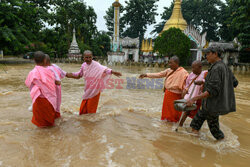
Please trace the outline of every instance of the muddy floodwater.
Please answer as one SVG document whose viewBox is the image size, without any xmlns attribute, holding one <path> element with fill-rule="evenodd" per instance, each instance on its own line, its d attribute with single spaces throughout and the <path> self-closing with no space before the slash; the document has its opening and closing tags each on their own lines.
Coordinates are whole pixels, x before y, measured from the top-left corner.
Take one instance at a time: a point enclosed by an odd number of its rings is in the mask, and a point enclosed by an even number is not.
<svg viewBox="0 0 250 167">
<path fill-rule="evenodd" d="M 223 141 L 218 142 L 214 140 L 208 129 L 206 122 L 201 131 L 200 137 L 192 136 L 186 132 L 185 127 L 188 127 L 191 120 L 187 119 L 184 126 L 178 133 L 174 131 L 176 125 L 160 120 L 163 97 L 163 93 L 161 89 L 152 89 L 151 87 L 143 89 L 128 89 L 128 79 L 138 77 L 140 73 L 161 71 L 161 68 L 155 68 L 120 66 L 114 66 L 110 68 L 123 73 L 122 79 L 123 83 L 117 80 L 114 80 L 114 88 L 105 90 L 101 95 L 97 114 L 78 116 L 78 112 L 83 94 L 84 83 L 83 79 L 78 80 L 68 79 L 62 79 L 62 103 L 61 107 L 62 117 L 56 121 L 56 126 L 52 128 L 41 129 L 34 126 L 31 122 L 32 113 L 28 109 L 31 104 L 31 99 L 29 95 L 29 90 L 25 86 L 24 82 L 28 73 L 34 66 L 32 63 L 27 65 L 20 65 L 0 66 L 0 167 L 100 167 L 168 167 L 180 167 L 184 166 L 193 167 L 248 167 L 250 163 L 250 73 L 241 73 L 235 74 L 239 81 L 239 85 L 236 91 L 237 112 L 220 117 L 220 126 L 226 137 Z M 77 72 L 81 65 L 79 64 L 58 64 L 64 70 L 68 72 Z M 113 75 L 113 79 L 117 79 Z"/>
</svg>

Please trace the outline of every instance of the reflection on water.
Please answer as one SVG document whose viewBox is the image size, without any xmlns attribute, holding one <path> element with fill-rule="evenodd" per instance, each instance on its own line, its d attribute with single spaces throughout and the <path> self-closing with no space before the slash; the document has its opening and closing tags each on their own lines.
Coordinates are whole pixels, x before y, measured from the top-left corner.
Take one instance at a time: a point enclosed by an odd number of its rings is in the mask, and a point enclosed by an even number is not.
<svg viewBox="0 0 250 167">
<path fill-rule="evenodd" d="M 123 67 L 117 66 L 112 68 L 118 71 L 122 71 L 124 82 L 121 86 L 125 89 L 115 89 L 105 90 L 101 95 L 100 101 L 97 114 L 78 116 L 78 112 L 82 97 L 84 84 L 83 80 L 64 79 L 62 83 L 62 118 L 56 121 L 56 126 L 52 128 L 42 129 L 37 128 L 30 121 L 33 114 L 27 110 L 31 103 L 28 90 L 24 84 L 25 79 L 28 73 L 33 67 L 33 65 L 18 65 L 7 67 L 7 73 L 0 70 L 0 166 L 23 166 L 27 167 L 32 166 L 80 166 L 120 166 L 124 167 L 137 166 L 202 166 L 237 166 L 248 166 L 250 157 L 250 147 L 249 143 L 250 127 L 250 113 L 248 112 L 249 106 L 250 88 L 249 84 L 250 78 L 250 74 L 235 74 L 241 83 L 236 90 L 237 104 L 237 112 L 220 117 L 221 127 L 226 137 L 224 141 L 216 142 L 209 131 L 206 122 L 203 126 L 200 137 L 193 136 L 187 133 L 185 129 L 190 123 L 190 118 L 186 122 L 184 128 L 180 128 L 178 133 L 174 131 L 176 125 L 164 121 L 160 121 L 163 94 L 161 89 L 126 89 L 127 83 L 126 77 L 137 77 L 140 73 L 161 71 L 161 68 L 127 67 Z M 58 64 L 66 71 L 71 72 L 78 71 L 81 65 L 73 64 Z"/>
</svg>

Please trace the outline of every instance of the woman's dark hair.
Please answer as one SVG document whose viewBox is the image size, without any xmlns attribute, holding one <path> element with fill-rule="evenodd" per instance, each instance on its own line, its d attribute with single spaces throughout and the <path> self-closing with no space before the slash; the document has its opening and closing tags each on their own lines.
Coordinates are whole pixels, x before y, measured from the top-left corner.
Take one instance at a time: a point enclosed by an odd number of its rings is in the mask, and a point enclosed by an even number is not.
<svg viewBox="0 0 250 167">
<path fill-rule="evenodd" d="M 178 56 L 175 55 L 171 57 L 170 60 L 172 60 L 177 64 L 179 65 L 180 61 Z"/>
<path fill-rule="evenodd" d="M 42 64 L 43 63 L 46 56 L 45 55 L 42 51 L 36 51 L 34 54 L 34 60 L 36 64 Z"/>
</svg>

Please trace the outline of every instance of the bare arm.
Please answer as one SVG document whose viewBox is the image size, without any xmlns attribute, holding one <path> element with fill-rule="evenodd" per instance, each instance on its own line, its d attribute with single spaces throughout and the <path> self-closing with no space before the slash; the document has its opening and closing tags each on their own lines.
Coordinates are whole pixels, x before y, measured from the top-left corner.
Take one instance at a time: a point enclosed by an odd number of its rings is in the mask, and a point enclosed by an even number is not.
<svg viewBox="0 0 250 167">
<path fill-rule="evenodd" d="M 79 79 L 83 76 L 83 65 L 82 65 L 79 72 L 73 73 L 66 73 L 66 77 L 68 78 Z"/>
<path fill-rule="evenodd" d="M 187 93 L 188 95 L 188 90 L 186 89 L 185 88 L 182 92 L 181 97 L 184 98 Z"/>
<path fill-rule="evenodd" d="M 142 74 L 138 77 L 141 79 L 145 78 L 146 76 L 147 78 L 147 74 Z"/>
<path fill-rule="evenodd" d="M 61 81 L 56 80 L 55 83 L 57 85 L 61 85 Z"/>
<path fill-rule="evenodd" d="M 79 79 L 82 77 L 79 75 L 77 75 L 77 76 L 72 73 L 66 73 L 66 77 L 68 78 Z"/>
<path fill-rule="evenodd" d="M 123 75 L 119 72 L 113 71 L 112 69 L 111 74 L 112 74 L 118 77 L 122 76 Z"/>
<path fill-rule="evenodd" d="M 210 95 L 208 91 L 205 91 L 205 92 L 191 99 L 186 102 L 187 106 L 192 106 L 193 103 L 198 100 L 204 99 L 208 97 L 210 96 L 208 95 Z"/>
<path fill-rule="evenodd" d="M 146 78 L 144 77 L 153 78 L 161 78 L 166 77 L 167 73 L 168 73 L 168 69 L 164 70 L 166 71 L 162 71 L 158 73 L 150 73 L 142 74 L 138 77 L 141 79 Z"/>
</svg>

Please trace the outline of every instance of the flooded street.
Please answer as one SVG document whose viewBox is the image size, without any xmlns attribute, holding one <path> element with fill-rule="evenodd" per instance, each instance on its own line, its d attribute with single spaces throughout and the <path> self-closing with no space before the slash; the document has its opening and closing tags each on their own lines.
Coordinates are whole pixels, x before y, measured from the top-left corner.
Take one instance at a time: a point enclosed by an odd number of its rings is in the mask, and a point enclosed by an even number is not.
<svg viewBox="0 0 250 167">
<path fill-rule="evenodd" d="M 225 140 L 218 142 L 213 138 L 209 131 L 206 122 L 202 128 L 200 137 L 196 137 L 188 134 L 184 128 L 180 128 L 180 132 L 175 132 L 175 124 L 165 122 L 160 120 L 163 97 L 163 93 L 161 89 L 127 89 L 127 77 L 138 77 L 140 73 L 151 72 L 156 72 L 164 69 L 158 68 L 115 66 L 110 68 L 123 73 L 122 89 L 116 89 L 117 84 L 115 84 L 115 88 L 106 90 L 102 93 L 99 104 L 97 114 L 92 114 L 80 116 L 78 114 L 84 87 L 84 79 L 76 80 L 66 78 L 62 80 L 62 102 L 61 109 L 62 117 L 56 121 L 56 126 L 52 128 L 42 129 L 38 128 L 31 123 L 32 113 L 27 109 L 31 104 L 31 100 L 28 89 L 25 85 L 24 82 L 28 73 L 34 66 L 32 63 L 27 65 L 13 65 L 4 67 L 0 66 L 0 166 L 41 167 L 100 167 L 104 166 L 109 167 L 164 167 L 168 166 L 175 167 L 189 166 L 196 167 L 200 166 L 229 167 L 233 167 L 238 166 L 245 167 L 249 166 L 250 160 L 250 144 L 249 140 L 250 136 L 250 74 L 236 74 L 239 84 L 236 93 L 237 112 L 220 117 L 221 128 L 225 135 Z M 80 64 L 57 64 L 64 70 L 68 72 L 77 72 L 81 66 Z M 184 126 L 188 127 L 191 119 L 188 118 Z M 112 79 L 117 79 L 113 75 Z"/>
</svg>

